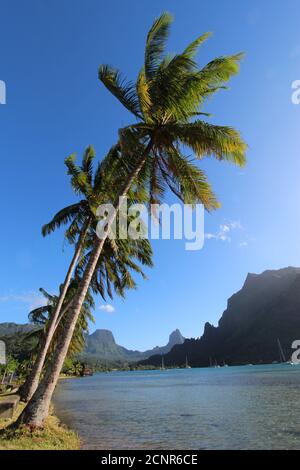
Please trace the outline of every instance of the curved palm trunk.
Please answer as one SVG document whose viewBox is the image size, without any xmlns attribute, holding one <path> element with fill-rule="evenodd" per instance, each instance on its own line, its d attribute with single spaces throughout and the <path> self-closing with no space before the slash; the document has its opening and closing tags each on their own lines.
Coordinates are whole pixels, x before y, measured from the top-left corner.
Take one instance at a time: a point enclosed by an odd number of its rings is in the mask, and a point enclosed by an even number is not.
<svg viewBox="0 0 300 470">
<path fill-rule="evenodd" d="M 72 275 L 83 248 L 84 243 L 90 224 L 90 220 L 88 220 L 82 232 L 70 265 L 62 287 L 56 308 L 51 318 L 47 329 L 41 340 L 36 359 L 29 375 L 24 384 L 19 388 L 19 394 L 22 401 L 26 402 L 30 400 L 38 386 L 41 374 L 50 345 L 57 326 L 61 318 L 60 315 L 64 300 L 72 278 Z"/>
<path fill-rule="evenodd" d="M 64 328 L 52 357 L 48 368 L 36 391 L 17 421 L 15 426 L 26 425 L 32 428 L 37 428 L 42 427 L 45 419 L 48 415 L 51 399 L 61 371 L 77 321 L 91 281 L 104 245 L 110 229 L 121 206 L 133 182 L 142 169 L 152 148 L 152 141 L 150 141 L 142 156 L 139 164 L 129 178 L 121 194 L 115 207 L 116 211 L 107 222 L 106 236 L 101 240 L 96 238 L 95 245 L 81 281 L 80 289 L 73 302 L 73 307 L 66 315 Z"/>
</svg>

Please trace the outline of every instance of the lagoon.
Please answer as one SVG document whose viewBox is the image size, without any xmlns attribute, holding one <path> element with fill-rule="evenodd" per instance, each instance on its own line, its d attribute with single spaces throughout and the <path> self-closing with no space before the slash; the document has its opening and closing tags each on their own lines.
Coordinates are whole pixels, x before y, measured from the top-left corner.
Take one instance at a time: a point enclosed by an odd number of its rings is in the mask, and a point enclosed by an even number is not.
<svg viewBox="0 0 300 470">
<path fill-rule="evenodd" d="M 82 442 L 82 449 L 155 449 L 159 450 L 178 449 L 300 449 L 300 366 L 279 365 L 233 367 L 99 373 L 91 377 L 60 381 L 55 394 L 54 403 L 56 413 L 63 422 L 78 432 Z"/>
</svg>

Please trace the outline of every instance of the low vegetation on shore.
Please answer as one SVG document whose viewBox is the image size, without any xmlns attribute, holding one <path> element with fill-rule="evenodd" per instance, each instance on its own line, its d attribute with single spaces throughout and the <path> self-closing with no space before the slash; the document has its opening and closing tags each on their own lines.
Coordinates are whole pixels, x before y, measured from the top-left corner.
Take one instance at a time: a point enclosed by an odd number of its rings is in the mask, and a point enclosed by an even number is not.
<svg viewBox="0 0 300 470">
<path fill-rule="evenodd" d="M 80 446 L 80 442 L 76 433 L 68 429 L 63 425 L 60 422 L 57 417 L 52 414 L 49 415 L 47 419 L 43 430 L 31 432 L 26 428 L 21 428 L 14 432 L 9 429 L 9 427 L 17 418 L 23 409 L 25 404 L 22 404 L 18 406 L 13 419 L 0 420 L 0 450 L 78 450 Z"/>
</svg>

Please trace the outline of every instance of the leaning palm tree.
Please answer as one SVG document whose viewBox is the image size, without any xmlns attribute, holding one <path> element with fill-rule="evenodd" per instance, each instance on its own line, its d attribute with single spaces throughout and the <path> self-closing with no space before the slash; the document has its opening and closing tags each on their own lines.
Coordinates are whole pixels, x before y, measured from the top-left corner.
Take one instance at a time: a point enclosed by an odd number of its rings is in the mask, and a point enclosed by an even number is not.
<svg viewBox="0 0 300 470">
<path fill-rule="evenodd" d="M 64 208 L 57 213 L 49 223 L 43 226 L 42 231 L 43 236 L 49 235 L 57 229 L 67 224 L 65 236 L 70 243 L 75 245 L 75 251 L 64 282 L 60 287 L 60 293 L 52 313 L 47 324 L 47 328 L 41 339 L 35 361 L 27 379 L 19 389 L 19 393 L 22 401 L 26 402 L 31 398 L 37 387 L 47 354 L 57 327 L 62 317 L 70 307 L 74 296 L 69 297 L 69 302 L 65 303 L 66 296 L 72 279 L 72 275 L 77 264 L 84 253 L 86 245 L 88 249 L 91 245 L 89 231 L 93 234 L 96 221 L 95 215 L 97 208 L 101 201 L 106 201 L 111 193 L 111 188 L 109 174 L 115 173 L 121 176 L 119 151 L 118 147 L 112 147 L 105 160 L 99 163 L 94 172 L 93 165 L 95 157 L 95 152 L 92 146 L 88 146 L 84 154 L 81 165 L 75 164 L 76 154 L 72 154 L 65 161 L 71 180 L 71 185 L 76 194 L 82 198 L 78 202 Z M 97 287 L 100 294 L 104 296 L 103 284 L 111 292 L 111 283 L 115 284 L 114 288 L 119 294 L 124 296 L 125 289 L 134 286 L 134 282 L 124 264 L 124 258 L 121 267 L 126 272 L 127 284 L 121 283 L 119 278 L 112 279 L 112 271 L 108 272 L 107 263 L 114 263 L 116 256 L 110 257 L 112 241 L 105 249 L 104 256 L 100 263 L 101 267 L 97 269 L 95 275 L 100 269 L 105 270 L 104 275 L 98 276 L 99 280 Z M 145 264 L 151 265 L 151 259 L 152 253 L 150 245 L 139 244 L 143 249 L 140 261 Z M 132 191 L 130 195 L 130 203 L 143 202 L 142 192 Z M 131 243 L 130 251 L 127 255 L 127 261 L 133 263 L 132 258 L 133 243 Z M 135 264 L 131 268 L 142 273 L 139 267 Z M 125 253 L 124 243 L 119 251 Z M 88 259 L 88 255 L 84 255 L 84 260 Z M 97 292 L 96 287 L 93 292 Z"/>
<path fill-rule="evenodd" d="M 105 163 L 101 162 L 93 174 L 93 162 L 95 158 L 95 152 L 92 146 L 89 146 L 84 153 L 81 165 L 75 165 L 76 154 L 73 154 L 64 161 L 67 167 L 68 173 L 71 177 L 71 185 L 73 190 L 81 199 L 77 202 L 64 208 L 57 213 L 49 223 L 43 226 L 42 231 L 43 236 L 49 235 L 55 230 L 67 224 L 65 233 L 66 239 L 71 243 L 75 245 L 75 250 L 64 281 L 60 288 L 59 296 L 45 332 L 39 345 L 39 352 L 37 355 L 31 371 L 25 383 L 20 387 L 19 392 L 22 401 L 27 402 L 32 396 L 37 387 L 48 350 L 49 349 L 56 326 L 60 318 L 61 312 L 74 270 L 82 253 L 88 232 L 95 218 L 95 212 L 101 200 L 107 198 L 105 191 L 103 176 L 104 170 L 106 174 L 105 181 L 109 182 L 108 171 L 112 171 L 113 165 L 117 160 L 114 156 L 114 147 L 107 156 Z M 108 164 L 111 168 L 103 168 Z"/>
<path fill-rule="evenodd" d="M 100 66 L 99 78 L 109 90 L 134 116 L 139 121 L 119 131 L 119 147 L 128 168 L 128 173 L 121 187 L 114 205 L 117 213 L 131 188 L 142 176 L 149 175 L 148 184 L 152 198 L 164 193 L 162 184 L 167 186 L 185 202 L 192 203 L 202 202 L 207 210 L 218 208 L 218 203 L 207 181 L 205 174 L 183 154 L 187 149 L 191 150 L 198 160 L 206 156 L 214 156 L 219 160 L 227 160 L 238 165 L 244 165 L 246 146 L 238 132 L 231 127 L 212 125 L 200 118 L 205 101 L 224 86 L 231 76 L 238 72 L 241 54 L 216 58 L 200 69 L 194 59 L 198 47 L 208 38 L 208 34 L 202 35 L 193 42 L 181 53 L 174 56 L 163 55 L 171 21 L 170 15 L 165 13 L 155 21 L 147 36 L 144 64 L 135 84 L 125 82 L 118 71 L 108 66 Z M 54 355 L 39 387 L 26 408 L 20 421 L 31 426 L 42 426 L 49 409 L 50 402 L 78 317 L 107 237 L 116 215 L 112 214 L 107 221 L 105 235 L 100 239 L 95 236 L 93 249 L 82 278 L 81 286 L 66 320 L 64 332 L 61 336 Z"/>
</svg>

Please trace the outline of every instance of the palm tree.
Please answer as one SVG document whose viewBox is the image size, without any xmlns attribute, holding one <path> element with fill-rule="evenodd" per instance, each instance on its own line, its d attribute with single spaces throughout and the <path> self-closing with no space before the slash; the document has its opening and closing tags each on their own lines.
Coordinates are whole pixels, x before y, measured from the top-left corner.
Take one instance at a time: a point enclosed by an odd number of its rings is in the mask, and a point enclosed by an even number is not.
<svg viewBox="0 0 300 470">
<path fill-rule="evenodd" d="M 136 282 L 131 273 L 136 273 L 147 279 L 140 265 L 152 268 L 152 252 L 151 245 L 147 239 L 135 240 L 129 238 L 124 240 L 107 240 L 101 257 L 100 256 L 90 284 L 90 289 L 81 310 L 83 312 L 79 317 L 69 347 L 67 355 L 73 354 L 83 347 L 84 340 L 82 332 L 87 328 L 86 319 L 90 317 L 88 307 L 95 306 L 90 293 L 99 294 L 106 300 L 106 294 L 112 299 L 114 290 L 119 296 L 125 297 L 125 290 L 136 288 Z M 76 233 L 80 231 L 85 221 L 83 215 L 91 219 L 80 254 L 73 278 L 70 282 L 62 307 L 55 324 L 53 321 L 53 317 L 59 297 L 47 293 L 44 289 L 39 289 L 48 300 L 48 304 L 30 312 L 30 320 L 36 323 L 45 324 L 44 333 L 41 337 L 36 360 L 41 366 L 39 377 L 45 363 L 47 352 L 50 357 L 57 347 L 57 341 L 64 329 L 65 316 L 72 307 L 72 301 L 80 284 L 80 277 L 84 271 L 92 251 L 96 222 L 94 214 L 89 212 L 89 207 L 84 199 L 77 205 L 77 210 L 72 205 L 71 216 L 64 210 L 54 217 L 51 222 L 43 227 L 43 233 L 50 233 L 68 221 L 69 225 L 65 233 L 68 240 L 73 244 L 76 239 Z M 145 200 L 143 193 L 138 191 L 130 191 L 129 205 Z M 29 375 L 24 388 L 34 393 L 33 387 L 37 385 L 32 379 L 37 373 Z M 45 338 L 49 336 L 48 332 L 49 328 L 53 323 L 54 327 L 50 343 L 46 351 L 45 347 Z M 75 173 L 76 167 L 73 156 L 66 162 L 73 167 L 68 169 L 70 174 Z M 105 187 L 98 176 L 98 185 Z M 39 358 L 43 355 L 43 364 Z M 96 182 L 97 171 L 94 178 Z M 97 167 L 102 168 L 102 164 Z"/>
<path fill-rule="evenodd" d="M 53 314 L 52 314 L 46 331 L 42 338 L 37 356 L 31 371 L 25 383 L 20 387 L 19 392 L 22 401 L 27 402 L 32 396 L 37 387 L 48 350 L 50 346 L 55 329 L 60 317 L 61 310 L 64 303 L 67 292 L 70 285 L 73 273 L 82 253 L 87 235 L 95 218 L 95 212 L 101 200 L 106 200 L 107 194 L 104 183 L 103 175 L 105 170 L 106 177 L 105 181 L 109 181 L 109 173 L 113 168 L 117 161 L 115 157 L 116 149 L 112 148 L 108 155 L 106 160 L 98 164 L 95 172 L 93 175 L 93 162 L 95 158 L 95 152 L 92 146 L 89 146 L 84 153 L 81 165 L 79 166 L 75 164 L 76 153 L 71 155 L 64 161 L 67 167 L 68 173 L 71 177 L 71 185 L 74 191 L 81 199 L 77 202 L 64 208 L 57 213 L 49 223 L 43 226 L 42 231 L 43 236 L 50 234 L 57 229 L 64 225 L 68 225 L 65 234 L 67 240 L 71 243 L 75 245 L 75 250 L 64 281 L 60 288 L 60 293 Z"/>
<path fill-rule="evenodd" d="M 141 175 L 149 174 L 150 178 L 148 182 L 151 197 L 162 196 L 165 184 L 185 202 L 193 203 L 202 202 L 207 210 L 218 208 L 218 203 L 203 172 L 183 154 L 186 149 L 191 149 L 198 160 L 208 156 L 214 156 L 219 160 L 227 160 L 239 165 L 244 165 L 246 146 L 238 132 L 230 127 L 214 125 L 200 119 L 201 114 L 200 110 L 206 100 L 223 87 L 226 82 L 238 71 L 241 54 L 216 58 L 200 70 L 194 59 L 198 47 L 208 38 L 208 34 L 202 35 L 193 42 L 180 54 L 173 56 L 164 55 L 164 49 L 171 21 L 170 14 L 164 13 L 154 23 L 147 36 L 144 65 L 139 74 L 136 84 L 126 83 L 121 77 L 119 72 L 107 66 L 100 66 L 99 78 L 109 90 L 134 116 L 139 121 L 119 131 L 119 144 L 118 144 L 129 171 L 115 202 L 115 206 L 117 213 L 131 188 Z M 107 220 L 106 235 L 101 240 L 95 237 L 93 249 L 83 275 L 81 285 L 65 323 L 64 332 L 61 336 L 50 364 L 36 392 L 27 406 L 20 422 L 32 426 L 42 426 L 49 409 L 50 402 L 83 303 L 107 237 L 116 215 L 112 214 Z"/>
</svg>

